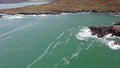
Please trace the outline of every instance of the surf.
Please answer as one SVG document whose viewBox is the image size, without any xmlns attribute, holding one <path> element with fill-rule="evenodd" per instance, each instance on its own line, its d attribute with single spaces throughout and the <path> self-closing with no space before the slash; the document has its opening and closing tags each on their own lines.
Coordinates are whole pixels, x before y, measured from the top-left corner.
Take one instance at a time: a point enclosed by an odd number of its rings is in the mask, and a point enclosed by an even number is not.
<svg viewBox="0 0 120 68">
<path fill-rule="evenodd" d="M 120 45 L 116 45 L 114 44 L 115 40 L 113 40 L 119 38 L 115 36 L 110 35 L 112 34 L 106 35 L 106 36 L 102 38 L 98 38 L 97 36 L 91 35 L 91 32 L 89 28 L 85 27 L 81 28 L 80 28 L 79 32 L 76 34 L 76 38 L 80 40 L 82 40 L 93 39 L 93 41 L 90 45 L 91 47 L 92 43 L 93 45 L 96 39 L 99 41 L 101 41 L 101 43 L 103 43 L 111 49 L 114 50 L 119 50 L 120 49 Z M 89 49 L 88 47 L 87 49 Z"/>
</svg>

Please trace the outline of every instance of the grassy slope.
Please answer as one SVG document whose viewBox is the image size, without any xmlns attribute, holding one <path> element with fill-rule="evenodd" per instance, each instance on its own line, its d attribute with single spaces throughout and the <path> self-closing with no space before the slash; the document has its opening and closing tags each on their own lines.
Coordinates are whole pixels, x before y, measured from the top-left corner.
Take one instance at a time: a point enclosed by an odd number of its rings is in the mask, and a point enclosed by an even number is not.
<svg viewBox="0 0 120 68">
<path fill-rule="evenodd" d="M 99 12 L 111 11 L 120 12 L 120 0 L 54 0 L 54 1 L 47 4 L 36 6 L 29 6 L 25 7 L 17 8 L 10 9 L 0 10 L 0 12 L 5 13 L 13 14 L 24 13 L 34 13 L 38 14 L 47 13 L 52 13 L 65 12 L 72 11 L 70 12 L 75 12 L 85 10 L 83 11 L 97 10 Z"/>
</svg>

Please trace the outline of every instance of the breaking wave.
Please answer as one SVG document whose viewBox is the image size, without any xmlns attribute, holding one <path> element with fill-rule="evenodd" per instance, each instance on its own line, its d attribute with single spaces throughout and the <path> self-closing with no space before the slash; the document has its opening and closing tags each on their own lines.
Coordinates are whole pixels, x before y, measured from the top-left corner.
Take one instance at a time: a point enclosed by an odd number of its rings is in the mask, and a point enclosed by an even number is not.
<svg viewBox="0 0 120 68">
<path fill-rule="evenodd" d="M 16 19 L 22 19 L 26 17 L 44 17 L 51 16 L 46 14 L 36 15 L 23 15 L 19 14 L 15 15 L 8 15 L 4 14 L 2 18 L 3 19 L 7 20 Z"/>
<path fill-rule="evenodd" d="M 7 20 L 12 19 L 20 19 L 24 18 L 24 15 L 3 15 L 3 19 L 9 19 Z"/>
<path fill-rule="evenodd" d="M 85 27 L 84 27 L 82 28 L 81 28 L 79 32 L 76 36 L 77 39 L 81 40 L 85 40 L 89 38 L 94 38 L 98 36 L 95 36 L 91 35 L 91 32 L 89 28 Z"/>
<path fill-rule="evenodd" d="M 120 37 L 112 36 L 112 34 L 109 34 L 105 36 L 102 40 L 108 47 L 114 50 L 116 50 L 120 49 L 120 45 L 113 44 L 115 43 L 115 39 L 118 39 Z"/>
<path fill-rule="evenodd" d="M 116 39 L 120 38 L 119 37 L 113 36 L 110 34 L 109 34 L 102 38 L 98 38 L 97 36 L 91 35 L 91 32 L 89 28 L 85 27 L 81 28 L 79 32 L 76 34 L 76 38 L 80 40 L 86 40 L 91 38 L 92 39 L 93 37 L 93 40 L 97 40 L 96 39 L 100 41 L 102 42 L 100 43 L 103 43 L 109 47 L 109 48 L 113 50 L 117 50 L 120 49 L 120 45 L 116 45 L 114 44 Z M 93 43 L 95 43 L 94 41 Z"/>
<path fill-rule="evenodd" d="M 24 25 L 15 29 L 2 34 L 0 34 L 0 38 L 7 35 L 20 30 L 23 30 L 32 26 L 32 24 L 30 23 L 25 25 Z"/>
<path fill-rule="evenodd" d="M 38 15 L 35 14 L 31 15 L 25 15 L 27 16 L 31 16 L 36 17 L 40 16 L 41 17 L 46 17 L 50 15 L 48 14 L 44 14 Z"/>
</svg>

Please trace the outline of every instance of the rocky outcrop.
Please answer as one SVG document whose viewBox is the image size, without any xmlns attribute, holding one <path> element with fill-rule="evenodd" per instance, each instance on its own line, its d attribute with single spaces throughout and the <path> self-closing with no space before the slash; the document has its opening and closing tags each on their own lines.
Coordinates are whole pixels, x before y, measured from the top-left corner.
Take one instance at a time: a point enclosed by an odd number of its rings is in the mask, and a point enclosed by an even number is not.
<svg viewBox="0 0 120 68">
<path fill-rule="evenodd" d="M 120 37 L 120 22 L 115 22 L 113 26 L 102 26 L 96 27 L 98 26 L 93 26 L 87 27 L 91 30 L 92 34 L 92 35 L 96 35 L 98 38 L 102 38 L 107 35 L 110 34 L 112 34 L 112 36 L 116 36 Z M 116 42 L 113 44 L 117 44 L 120 45 L 120 41 Z"/>
<path fill-rule="evenodd" d="M 44 1 L 51 1 L 49 0 L 0 0 L 0 4 L 4 4 L 8 3 L 6 4 L 11 3 L 16 3 L 27 2 L 31 2 Z"/>
<path fill-rule="evenodd" d="M 114 27 L 110 26 L 109 27 L 103 26 L 98 27 L 96 26 L 91 26 L 89 27 L 92 33 L 92 35 L 96 35 L 100 38 L 101 38 L 108 34 L 112 33 L 113 30 L 111 29 Z"/>
</svg>

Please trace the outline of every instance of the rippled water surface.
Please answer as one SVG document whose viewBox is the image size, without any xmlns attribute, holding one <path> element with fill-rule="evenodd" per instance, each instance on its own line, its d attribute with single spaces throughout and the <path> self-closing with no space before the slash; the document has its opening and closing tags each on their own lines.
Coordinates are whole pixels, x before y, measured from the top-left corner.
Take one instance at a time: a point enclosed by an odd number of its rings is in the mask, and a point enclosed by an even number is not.
<svg viewBox="0 0 120 68">
<path fill-rule="evenodd" d="M 91 25 L 98 26 L 107 25 L 105 26 L 111 25 L 116 21 L 120 21 L 120 17 L 118 16 L 114 16 L 106 14 L 85 13 L 69 14 L 70 13 L 64 14 L 64 13 L 60 15 L 37 15 L 39 16 L 33 15 L 26 15 L 28 16 L 22 15 L 4 15 L 0 20 L 0 68 L 120 68 L 120 46 L 116 45 L 111 45 L 114 41 L 119 39 L 119 38 L 107 36 L 102 39 L 98 39 L 96 36 L 92 36 L 90 31 L 87 27 Z"/>
</svg>

